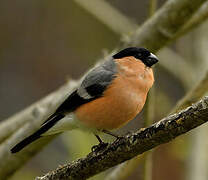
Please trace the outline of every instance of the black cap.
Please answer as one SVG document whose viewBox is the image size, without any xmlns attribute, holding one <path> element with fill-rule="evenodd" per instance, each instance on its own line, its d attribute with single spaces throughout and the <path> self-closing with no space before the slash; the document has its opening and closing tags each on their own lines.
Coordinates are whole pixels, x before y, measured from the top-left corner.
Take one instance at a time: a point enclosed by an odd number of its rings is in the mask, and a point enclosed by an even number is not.
<svg viewBox="0 0 208 180">
<path fill-rule="evenodd" d="M 116 54 L 114 55 L 113 56 L 114 59 L 118 59 L 130 56 L 132 56 L 139 60 L 141 60 L 146 66 L 150 67 L 159 61 L 157 57 L 158 56 L 156 56 L 146 49 L 144 48 L 130 47 L 125 49 L 124 49 Z"/>
</svg>

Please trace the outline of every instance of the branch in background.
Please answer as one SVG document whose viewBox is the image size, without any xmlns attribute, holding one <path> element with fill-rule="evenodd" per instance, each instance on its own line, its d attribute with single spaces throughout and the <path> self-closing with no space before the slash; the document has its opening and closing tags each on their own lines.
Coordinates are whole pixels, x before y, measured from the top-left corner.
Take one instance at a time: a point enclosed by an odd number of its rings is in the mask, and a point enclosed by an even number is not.
<svg viewBox="0 0 208 180">
<path fill-rule="evenodd" d="M 18 129 L 28 122 L 32 122 L 34 121 L 39 123 L 34 123 L 37 128 L 42 122 L 41 118 L 42 119 L 46 118 L 47 117 L 52 113 L 54 112 L 57 107 L 66 97 L 71 91 L 76 86 L 77 82 L 71 80 L 70 83 L 67 83 L 60 88 L 56 91 L 52 93 L 20 112 L 9 118 L 5 120 L 0 123 L 0 143 L 4 141 L 5 139 L 11 135 Z M 39 121 L 40 118 L 40 122 L 37 121 Z"/>
<path fill-rule="evenodd" d="M 158 28 L 154 27 L 162 27 L 163 32 L 166 32 L 165 23 L 167 27 L 167 32 L 169 32 L 171 27 L 174 28 L 173 32 L 178 32 L 185 22 L 191 18 L 192 14 L 194 14 L 204 1 L 202 0 L 195 1 L 185 0 L 170 0 L 162 7 L 160 11 L 150 18 L 133 36 L 135 38 L 131 38 L 132 42 L 128 39 L 128 43 L 124 43 L 123 46 L 132 45 L 142 45 L 146 47 L 155 51 L 160 49 L 166 44 L 173 40 L 170 38 L 175 36 L 167 37 L 162 34 L 164 33 L 159 33 Z M 50 114 L 52 110 L 48 109 L 49 110 L 43 112 L 40 119 L 36 121 L 31 122 L 27 127 L 25 126 L 19 130 L 14 131 L 15 133 L 3 143 L 1 144 L 0 149 L 0 177 L 4 179 L 13 173 L 22 166 L 35 154 L 40 151 L 40 147 L 43 147 L 49 141 L 45 141 L 45 142 L 38 146 L 34 142 L 34 145 L 29 147 L 15 155 L 11 155 L 9 149 L 19 140 L 24 138 L 26 134 L 31 134 L 35 129 L 31 128 L 35 123 L 37 128 L 37 126 L 40 122 L 44 120 L 44 118 Z M 157 32 L 158 32 L 160 36 L 165 36 L 158 42 Z M 174 27 L 172 25 L 176 19 L 180 19 Z M 16 122 L 16 116 L 12 116 L 14 117 L 9 121 Z M 51 98 L 54 102 L 54 106 L 59 105 L 55 103 L 55 99 Z M 176 13 L 171 14 L 171 20 L 169 15 L 167 14 L 174 12 Z M 187 12 L 183 10 L 185 6 L 188 10 Z M 170 18 L 158 18 L 162 16 L 164 17 L 168 17 Z M 23 115 L 25 111 L 22 112 L 19 116 Z M 42 142 L 44 140 L 39 140 Z M 135 41 L 138 40 L 138 43 Z M 160 13 L 164 12 L 164 14 Z M 182 14 L 179 12 L 183 12 Z M 156 46 L 154 45 L 156 42 Z M 158 43 L 161 42 L 161 44 Z"/>
<path fill-rule="evenodd" d="M 140 165 L 143 160 L 144 160 L 144 156 L 138 156 L 134 158 L 123 163 L 119 165 L 109 174 L 105 177 L 105 180 L 124 180 L 128 178 L 133 173 L 135 169 L 135 167 L 138 167 L 139 163 Z"/>
<path fill-rule="evenodd" d="M 183 26 L 190 20 L 192 16 L 201 6 L 207 0 L 200 0 L 196 1 L 192 0 L 169 0 L 164 4 L 162 8 L 161 8 L 156 12 L 154 16 L 145 22 L 142 26 L 142 28 L 139 28 L 127 41 L 124 45 L 124 46 L 135 45 L 139 45 L 143 47 L 148 47 L 151 51 L 155 52 L 182 35 L 181 30 L 182 26 Z M 151 34 L 151 36 L 148 35 Z"/>
<path fill-rule="evenodd" d="M 181 109 L 185 108 L 189 106 L 193 103 L 195 102 L 208 92 L 208 70 L 205 75 L 199 83 L 189 92 L 187 94 L 184 98 L 180 100 L 173 110 L 172 112 L 175 112 Z"/>
<path fill-rule="evenodd" d="M 178 136 L 183 134 L 195 128 L 208 121 L 208 97 L 204 97 L 203 99 L 184 110 L 176 114 L 174 114 L 164 118 L 160 121 L 147 128 L 144 128 L 134 133 L 127 135 L 123 138 L 118 140 L 107 146 L 104 150 L 97 152 L 93 152 L 87 155 L 86 157 L 65 165 L 41 177 L 35 179 L 39 180 L 78 179 L 85 179 L 90 177 L 114 166 L 132 158 L 149 150 L 161 144 L 166 143 L 172 140 Z"/>
<path fill-rule="evenodd" d="M 96 18 L 103 23 L 110 29 L 119 34 L 126 35 L 134 31 L 138 28 L 136 24 L 128 18 L 122 14 L 115 8 L 114 8 L 108 3 L 102 0 L 92 0 L 88 1 L 84 0 L 74 0 L 75 2 L 92 14 Z"/>
<path fill-rule="evenodd" d="M 162 50 L 158 52 L 158 58 L 159 56 L 161 66 L 163 67 L 170 72 L 178 79 L 181 81 L 185 89 L 190 89 L 188 88 L 193 87 L 194 82 L 195 84 L 195 78 L 196 80 L 195 74 L 192 72 L 195 72 L 192 66 L 191 67 L 187 60 L 186 62 L 179 54 L 178 54 L 171 50 L 167 48 L 163 48 Z"/>
<path fill-rule="evenodd" d="M 190 29 L 193 29 L 197 27 L 208 18 L 208 1 L 206 1 L 193 16 L 183 27 L 177 35 L 177 37 L 178 37 L 190 31 Z"/>
</svg>

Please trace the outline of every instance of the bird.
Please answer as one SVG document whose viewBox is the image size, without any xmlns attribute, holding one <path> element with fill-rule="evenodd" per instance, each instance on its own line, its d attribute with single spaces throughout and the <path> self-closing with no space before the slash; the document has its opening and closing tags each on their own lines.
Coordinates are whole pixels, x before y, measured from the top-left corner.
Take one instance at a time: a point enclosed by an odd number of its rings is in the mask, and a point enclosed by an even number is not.
<svg viewBox="0 0 208 180">
<path fill-rule="evenodd" d="M 48 117 L 46 121 L 42 124 L 38 130 L 18 143 L 11 149 L 11 153 L 17 153 L 25 147 L 38 139 L 42 137 L 61 133 L 68 130 L 72 130 L 78 128 L 94 133 L 101 145 L 103 142 L 99 136 L 99 132 L 103 132 L 118 137 L 112 133 L 111 130 L 117 129 L 123 126 L 133 119 L 134 119 L 136 115 L 140 113 L 145 103 L 148 93 L 154 82 L 154 76 L 152 66 L 160 60 L 155 55 L 145 48 L 139 47 L 128 47 L 113 55 L 99 65 L 91 69 L 85 76 L 80 84 L 64 101 L 55 111 L 53 114 Z"/>
</svg>

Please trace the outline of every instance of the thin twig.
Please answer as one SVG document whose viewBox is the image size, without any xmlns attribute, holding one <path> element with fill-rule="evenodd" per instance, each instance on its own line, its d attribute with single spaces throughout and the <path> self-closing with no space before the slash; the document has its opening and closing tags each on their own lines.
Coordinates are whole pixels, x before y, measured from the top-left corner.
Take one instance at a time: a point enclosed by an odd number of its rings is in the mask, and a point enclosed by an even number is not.
<svg viewBox="0 0 208 180">
<path fill-rule="evenodd" d="M 88 1 L 84 0 L 74 0 L 74 1 L 86 10 L 92 14 L 96 18 L 101 22 L 103 23 L 110 29 L 114 32 L 118 34 L 125 35 L 129 34 L 134 31 L 138 28 L 136 24 L 137 23 L 135 23 L 127 17 L 120 13 L 117 9 L 112 6 L 107 2 L 102 0 L 92 0 Z"/>
<path fill-rule="evenodd" d="M 191 104 L 195 102 L 208 92 L 208 70 L 205 75 L 202 79 L 203 80 L 200 80 L 194 88 L 185 95 L 185 97 L 180 100 L 172 111 L 172 112 L 176 112 L 191 105 Z"/>
</svg>

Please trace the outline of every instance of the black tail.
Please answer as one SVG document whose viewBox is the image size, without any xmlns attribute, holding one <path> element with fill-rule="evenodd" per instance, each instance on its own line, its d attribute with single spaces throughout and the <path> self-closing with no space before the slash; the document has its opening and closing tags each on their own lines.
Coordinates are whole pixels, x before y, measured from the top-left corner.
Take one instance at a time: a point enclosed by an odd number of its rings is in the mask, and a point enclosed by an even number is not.
<svg viewBox="0 0 208 180">
<path fill-rule="evenodd" d="M 40 138 L 42 134 L 49 130 L 50 128 L 56 124 L 56 122 L 57 122 L 65 116 L 61 114 L 55 114 L 51 116 L 50 116 L 48 120 L 44 123 L 42 124 L 41 128 L 36 131 L 36 132 L 24 139 L 16 145 L 11 149 L 11 153 L 15 153 L 18 152 L 26 146 L 33 142 L 34 141 Z"/>
</svg>

